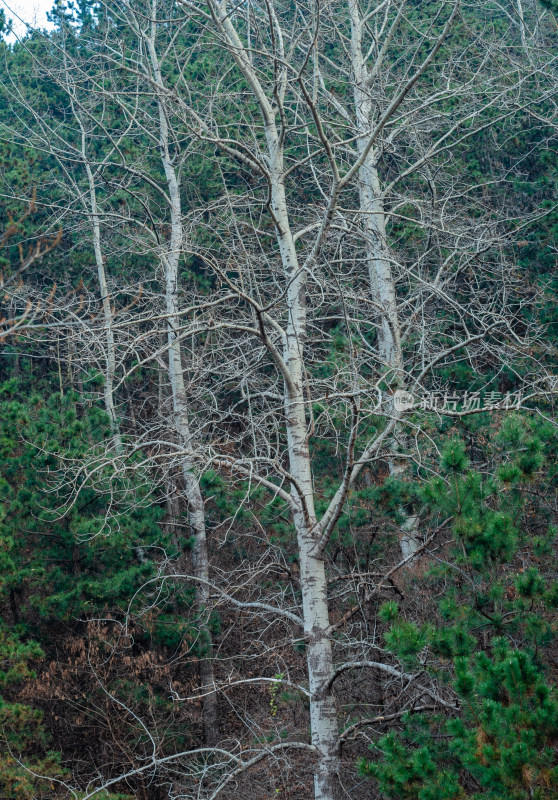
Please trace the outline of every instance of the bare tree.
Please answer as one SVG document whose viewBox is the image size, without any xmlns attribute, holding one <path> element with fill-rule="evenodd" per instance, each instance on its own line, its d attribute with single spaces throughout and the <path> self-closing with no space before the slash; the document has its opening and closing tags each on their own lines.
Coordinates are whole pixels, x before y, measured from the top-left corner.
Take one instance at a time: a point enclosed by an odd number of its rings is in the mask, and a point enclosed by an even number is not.
<svg viewBox="0 0 558 800">
<path fill-rule="evenodd" d="M 108 132 L 104 120 L 106 98 L 103 93 L 95 93 L 96 73 L 90 74 L 72 50 L 74 39 L 70 29 L 64 27 L 51 47 L 50 58 L 36 66 L 38 74 L 51 80 L 66 93 L 72 117 L 66 126 L 53 125 L 47 110 L 36 108 L 31 100 L 15 86 L 18 105 L 26 111 L 28 123 L 9 132 L 16 140 L 24 138 L 38 149 L 53 155 L 60 168 L 60 177 L 54 179 L 68 199 L 53 210 L 63 219 L 71 218 L 75 230 L 82 230 L 84 222 L 89 223 L 102 309 L 102 323 L 86 324 L 82 316 L 76 331 L 67 332 L 68 341 L 75 341 L 76 333 L 83 366 L 87 369 L 91 347 L 100 346 L 104 358 L 103 381 L 103 398 L 114 439 L 115 454 L 122 453 L 122 439 L 115 401 L 115 390 L 124 381 L 117 373 L 117 344 L 115 338 L 115 313 L 124 319 L 126 309 L 116 309 L 111 297 L 107 275 L 107 254 L 103 248 L 103 227 L 109 239 L 117 224 L 126 226 L 131 223 L 129 209 L 114 208 L 112 196 L 115 192 L 104 173 L 121 155 L 122 142 L 142 124 L 138 111 L 126 119 L 121 129 Z M 213 685 L 210 633 L 206 621 L 208 562 L 203 500 L 197 478 L 192 470 L 187 452 L 192 448 L 180 338 L 177 333 L 180 323 L 178 315 L 179 271 L 183 235 L 179 180 L 176 167 L 169 151 L 169 130 L 162 102 L 156 100 L 157 124 L 150 132 L 153 141 L 158 143 L 167 193 L 161 188 L 158 195 L 165 199 L 170 217 L 170 232 L 167 238 L 143 224 L 140 229 L 147 234 L 147 246 L 152 256 L 155 271 L 161 263 L 164 269 L 167 345 L 159 349 L 158 360 L 168 352 L 168 371 L 173 411 L 173 426 L 184 452 L 181 468 L 190 526 L 196 538 L 192 554 L 194 574 L 202 580 L 197 583 L 197 603 L 201 621 L 200 648 L 208 654 L 199 660 L 202 685 L 205 689 Z M 139 67 L 164 91 L 155 42 L 158 27 L 154 18 L 146 30 L 134 25 L 130 31 L 144 50 L 145 60 Z M 209 692 L 204 695 L 204 728 L 207 745 L 215 744 L 218 736 L 218 718 L 215 694 Z M 126 376 L 126 365 L 137 353 L 135 341 L 131 343 L 124 338 L 118 345 L 119 366 Z M 103 210 L 98 199 L 100 183 L 103 189 L 111 187 Z M 142 176 L 141 165 L 134 172 L 155 184 L 147 172 Z M 84 187 L 75 166 L 82 168 L 86 183 Z M 116 192 L 128 184 L 125 178 L 122 184 L 116 184 Z M 130 292 L 129 286 L 121 283 L 119 290 Z M 88 349 L 79 344 L 82 340 L 88 341 Z M 152 109 L 149 103 L 144 111 L 149 115 Z M 114 257 L 119 255 L 113 241 Z M 142 239 L 139 247 L 145 247 L 146 241 Z"/>
<path fill-rule="evenodd" d="M 339 794 L 339 721 L 333 689 L 337 676 L 366 664 L 382 669 L 369 653 L 377 644 L 356 636 L 355 659 L 336 668 L 324 553 L 348 495 L 364 465 L 386 453 L 402 418 L 380 389 L 386 372 L 377 368 L 378 361 L 396 377 L 395 385 L 424 388 L 435 366 L 450 363 L 456 353 L 479 366 L 485 361 L 506 363 L 527 357 L 535 333 L 524 330 L 516 281 L 501 253 L 508 234 L 494 218 L 479 230 L 477 222 L 448 231 L 446 215 L 463 214 L 463 199 L 458 209 L 455 199 L 471 190 L 456 187 L 450 171 L 446 196 L 427 221 L 425 251 L 398 263 L 387 246 L 385 198 L 389 197 L 390 217 L 403 216 L 410 197 L 391 198 L 395 188 L 424 167 L 424 175 L 443 166 L 443 153 L 457 150 L 463 141 L 495 121 L 484 119 L 478 97 L 459 84 L 448 91 L 471 104 L 432 139 L 433 120 L 448 94 L 428 78 L 425 93 L 409 107 L 404 102 L 436 59 L 458 14 L 458 4 L 438 6 L 439 15 L 413 46 L 383 108 L 373 115 L 368 73 L 358 73 L 358 19 L 353 7 L 351 70 L 340 70 L 353 82 L 357 122 L 346 135 L 347 114 L 333 120 L 327 106 L 340 110 L 315 68 L 321 41 L 338 34 L 335 25 L 323 27 L 324 10 L 298 5 L 295 15 L 278 3 L 233 11 L 224 3 L 209 2 L 206 7 L 183 2 L 203 36 L 211 36 L 223 54 L 227 95 L 212 97 L 212 109 L 239 96 L 234 122 L 216 114 L 205 118 L 190 86 L 165 98 L 166 105 L 206 142 L 221 147 L 256 178 L 261 196 L 248 189 L 241 201 L 224 181 L 223 199 L 213 207 L 209 226 L 193 211 L 190 238 L 203 240 L 212 232 L 217 256 L 200 246 L 197 252 L 227 290 L 235 293 L 241 306 L 187 330 L 206 329 L 221 334 L 218 354 L 229 353 L 229 386 L 242 379 L 249 416 L 247 435 L 230 439 L 239 454 L 232 456 L 215 445 L 206 456 L 214 465 L 267 487 L 287 503 L 295 532 L 300 570 L 300 609 L 306 649 L 312 747 L 316 753 L 314 797 L 331 798 Z M 317 514 L 310 439 L 321 436 L 343 444 L 345 462 L 336 492 L 321 516 Z M 514 115 L 526 75 L 517 69 L 493 90 L 502 119 Z M 319 378 L 319 366 L 332 346 L 327 317 L 343 323 L 348 351 L 326 379 Z M 385 150 L 401 131 L 405 156 L 381 189 L 376 149 L 386 132 Z M 355 215 L 350 212 L 356 188 L 360 203 L 356 218 L 366 218 L 364 260 L 355 257 Z M 318 202 L 306 209 L 295 186 L 307 180 Z M 487 267 L 477 274 L 473 292 L 463 288 L 463 275 L 471 275 L 471 265 Z M 457 314 L 459 325 L 436 322 L 443 307 Z M 373 284 L 371 304 L 360 292 L 364 276 Z M 415 134 L 422 123 L 431 135 L 427 148 Z M 377 417 L 385 419 L 372 434 L 361 434 Z M 379 349 L 368 347 L 377 324 Z M 400 8 L 396 7 L 390 30 L 399 25 Z M 230 340 L 228 330 L 238 331 L 237 349 Z M 412 203 L 421 215 L 424 197 Z M 337 40 L 340 53 L 346 51 L 341 33 Z M 263 352 L 268 366 L 261 372 Z M 213 370 L 224 371 L 219 360 Z"/>
</svg>

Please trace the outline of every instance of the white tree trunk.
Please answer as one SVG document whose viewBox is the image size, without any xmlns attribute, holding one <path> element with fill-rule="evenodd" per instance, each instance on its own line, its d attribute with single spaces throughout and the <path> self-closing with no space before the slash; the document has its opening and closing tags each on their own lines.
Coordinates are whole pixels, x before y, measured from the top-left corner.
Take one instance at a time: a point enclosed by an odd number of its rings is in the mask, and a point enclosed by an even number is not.
<svg viewBox="0 0 558 800">
<path fill-rule="evenodd" d="M 313 554 L 317 541 L 313 491 L 304 387 L 304 343 L 306 335 L 306 275 L 300 270 L 290 224 L 283 178 L 284 168 L 284 145 L 275 120 L 276 112 L 269 101 L 239 37 L 225 4 L 214 4 L 216 20 L 236 62 L 251 88 L 262 115 L 266 138 L 271 200 L 276 234 L 287 290 L 287 309 L 288 317 L 283 346 L 283 358 L 287 373 L 284 377 L 284 400 L 290 473 L 295 481 L 290 491 L 297 509 L 293 515 L 299 555 L 304 627 L 307 651 L 307 665 L 310 696 L 311 740 L 318 752 L 314 783 L 314 800 L 336 800 L 337 775 L 339 767 L 337 717 L 335 702 L 330 691 L 322 692 L 321 688 L 328 684 L 334 673 L 331 643 L 328 633 L 329 621 L 325 567 L 323 559 Z M 285 75 L 279 76 L 275 99 L 280 102 L 285 85 Z"/>
<path fill-rule="evenodd" d="M 359 170 L 359 198 L 372 298 L 381 311 L 378 321 L 378 355 L 386 374 L 387 383 L 394 389 L 404 389 L 400 326 L 398 315 L 396 288 L 391 267 L 389 249 L 386 236 L 386 222 L 383 200 L 376 162 L 376 149 L 370 148 Z M 371 95 L 369 89 L 370 74 L 364 61 L 362 35 L 364 26 L 357 0 L 348 0 L 351 25 L 351 53 L 358 154 L 363 154 L 374 121 Z M 403 559 L 412 556 L 419 546 L 418 535 L 418 516 L 408 514 L 401 507 L 400 512 L 404 519 L 401 526 L 400 543 Z M 391 475 L 400 474 L 406 468 L 394 459 L 388 459 L 388 467 Z M 391 440 L 392 447 L 396 444 L 397 438 Z"/>
<path fill-rule="evenodd" d="M 365 242 L 371 289 L 375 301 L 381 309 L 378 334 L 378 354 L 391 376 L 390 382 L 399 384 L 402 380 L 401 342 L 397 308 L 395 284 L 392 273 L 386 237 L 386 222 L 376 163 L 376 152 L 373 146 L 368 152 L 359 171 L 359 186 L 360 208 L 365 234 Z M 351 49 L 357 141 L 359 156 L 364 152 L 373 123 L 372 101 L 368 86 L 369 74 L 363 57 L 362 36 L 363 25 L 357 0 L 349 0 L 349 9 L 351 24 Z"/>
<path fill-rule="evenodd" d="M 85 167 L 89 185 L 90 215 L 92 229 L 93 245 L 103 312 L 103 316 L 106 334 L 106 364 L 103 389 L 104 402 L 116 451 L 120 451 L 122 446 L 121 435 L 114 402 L 114 380 L 116 368 L 116 354 L 113 327 L 113 311 L 111 306 L 106 274 L 105 263 L 101 242 L 101 230 L 94 177 L 92 170 L 85 153 L 85 143 L 83 143 L 83 153 L 85 161 Z"/>
<path fill-rule="evenodd" d="M 303 351 L 306 328 L 305 273 L 300 270 L 288 218 L 284 187 L 281 177 L 283 160 L 278 139 L 269 131 L 268 140 L 273 168 L 272 201 L 282 262 L 288 286 L 287 304 L 289 316 L 284 345 L 284 358 L 290 378 L 289 384 L 285 383 L 285 408 L 290 472 L 296 482 L 291 491 L 298 509 L 293 516 L 299 553 L 304 627 L 307 650 L 307 662 L 310 699 L 311 741 L 319 753 L 314 781 L 315 800 L 333 800 L 337 795 L 339 760 L 338 745 L 337 712 L 334 699 L 330 691 L 323 693 L 320 689 L 329 682 L 334 672 L 331 642 L 328 634 L 329 620 L 325 566 L 323 558 L 315 556 L 316 535 L 313 529 L 316 524 L 304 389 Z"/>
<path fill-rule="evenodd" d="M 183 234 L 181 204 L 179 183 L 169 149 L 169 132 L 166 111 L 161 96 L 158 100 L 161 157 L 170 198 L 171 232 L 168 249 L 163 254 L 166 285 L 165 289 L 168 337 L 168 360 L 175 427 L 184 451 L 191 450 L 191 438 L 180 341 L 177 334 L 180 325 L 178 291 L 178 276 Z M 204 504 L 198 480 L 192 468 L 192 459 L 185 455 L 182 459 L 182 473 L 188 507 L 189 523 L 194 534 L 194 544 L 192 554 L 193 575 L 201 580 L 196 583 L 196 603 L 200 621 L 200 647 L 202 652 L 199 663 L 201 683 L 206 692 L 214 686 L 214 678 L 212 658 L 212 641 L 206 618 L 208 595 L 209 563 Z M 215 744 L 219 736 L 217 698 L 213 691 L 205 695 L 203 703 L 203 722 L 206 744 Z M 164 88 L 155 45 L 155 22 L 152 22 L 152 35 L 147 41 L 154 78 L 162 93 Z M 154 7 L 152 19 L 156 20 L 156 11 Z"/>
</svg>

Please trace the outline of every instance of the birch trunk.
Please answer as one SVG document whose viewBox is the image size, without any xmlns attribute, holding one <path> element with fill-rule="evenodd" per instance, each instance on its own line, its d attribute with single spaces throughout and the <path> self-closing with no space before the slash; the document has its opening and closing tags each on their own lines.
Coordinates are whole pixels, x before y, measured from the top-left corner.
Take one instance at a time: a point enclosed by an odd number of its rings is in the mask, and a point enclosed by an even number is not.
<svg viewBox="0 0 558 800">
<path fill-rule="evenodd" d="M 290 379 L 284 390 L 286 424 L 290 472 L 296 482 L 291 491 L 297 508 L 293 516 L 299 554 L 304 626 L 307 650 L 307 663 L 310 699 L 311 739 L 319 754 L 314 779 L 314 800 L 334 800 L 338 795 L 338 774 L 339 766 L 337 712 L 332 692 L 323 693 L 320 689 L 329 682 L 334 670 L 331 642 L 328 634 L 329 620 L 325 566 L 323 558 L 313 555 L 316 543 L 315 527 L 317 522 L 315 513 L 304 386 L 304 342 L 306 335 L 305 273 L 300 270 L 290 227 L 282 176 L 283 168 L 282 146 L 275 130 L 268 129 L 267 134 L 272 176 L 271 196 L 282 263 L 288 285 L 287 304 L 289 317 L 284 344 L 284 358 Z"/>
<path fill-rule="evenodd" d="M 159 96 L 158 104 L 161 159 L 165 174 L 170 200 L 171 231 L 168 249 L 163 255 L 168 338 L 168 359 L 174 422 L 183 449 L 187 451 L 192 447 L 180 341 L 178 334 L 179 324 L 178 273 L 183 236 L 180 189 L 178 180 L 169 148 L 169 130 L 164 104 Z M 187 455 L 182 458 L 182 474 L 188 507 L 189 523 L 194 535 L 194 544 L 192 552 L 192 566 L 194 576 L 202 580 L 196 586 L 196 603 L 200 621 L 200 642 L 201 654 L 199 665 L 201 685 L 206 691 L 214 686 L 214 678 L 212 658 L 212 641 L 206 618 L 208 599 L 209 564 L 204 504 L 198 480 L 193 471 L 191 460 Z M 215 692 L 209 692 L 203 699 L 203 725 L 206 744 L 215 745 L 219 737 L 217 698 Z M 162 93 L 164 89 L 158 58 L 155 47 L 155 30 L 156 8 L 153 8 L 151 36 L 146 40 L 155 81 Z"/>
<path fill-rule="evenodd" d="M 111 305 L 106 274 L 105 261 L 101 243 L 101 231 L 94 175 L 85 154 L 85 143 L 83 143 L 83 152 L 89 188 L 90 217 L 92 228 L 93 245 L 102 305 L 103 317 L 106 334 L 106 350 L 105 361 L 106 365 L 104 378 L 103 393 L 105 409 L 108 416 L 115 449 L 120 453 L 122 446 L 121 434 L 114 403 L 114 380 L 116 368 L 116 355 L 114 333 L 112 326 L 113 322 L 113 312 Z"/>
<path fill-rule="evenodd" d="M 377 165 L 376 148 L 371 148 L 364 159 L 359 171 L 359 203 L 365 237 L 366 258 L 368 267 L 371 295 L 379 309 L 378 330 L 378 356 L 386 372 L 386 383 L 396 389 L 404 389 L 404 385 L 400 327 L 398 315 L 396 288 L 391 266 L 389 250 L 386 235 L 386 220 L 383 199 Z M 348 0 L 351 26 L 351 54 L 353 78 L 353 89 L 358 151 L 360 156 L 365 150 L 368 136 L 373 128 L 374 120 L 369 84 L 372 77 L 364 60 L 362 35 L 364 26 L 357 0 Z M 419 546 L 417 538 L 418 528 L 418 517 L 399 509 L 405 520 L 401 526 L 400 545 L 403 558 L 407 558 L 415 553 Z M 388 459 L 389 474 L 396 475 L 405 471 L 405 466 L 393 459 Z M 391 443 L 392 447 L 397 444 L 395 436 Z M 379 60 L 375 68 L 381 66 Z"/>
<path fill-rule="evenodd" d="M 372 295 L 381 310 L 378 325 L 378 353 L 390 376 L 390 382 L 402 383 L 402 369 L 400 331 L 397 310 L 395 284 L 392 273 L 386 237 L 386 223 L 379 178 L 377 169 L 375 148 L 370 148 L 359 170 L 359 199 L 365 237 L 366 254 Z M 354 0 L 349 0 L 349 9 L 351 24 L 351 49 L 357 141 L 359 156 L 365 151 L 368 137 L 372 129 L 373 122 L 372 101 L 368 87 L 369 73 L 364 60 L 362 37 L 363 26 L 358 3 Z"/>
<path fill-rule="evenodd" d="M 276 120 L 277 110 L 273 108 L 261 84 L 231 19 L 226 4 L 211 4 L 215 19 L 236 63 L 252 90 L 261 112 L 265 133 L 270 196 L 276 235 L 287 291 L 286 297 L 288 318 L 283 341 L 284 381 L 284 401 L 289 467 L 293 480 L 291 492 L 295 509 L 293 516 L 299 556 L 304 629 L 307 649 L 307 665 L 310 696 L 311 741 L 317 753 L 314 781 L 314 800 L 336 800 L 339 793 L 338 786 L 339 756 L 336 706 L 331 691 L 323 691 L 323 687 L 329 686 L 334 673 L 332 647 L 328 632 L 329 618 L 325 565 L 322 557 L 316 554 L 317 537 L 304 385 L 304 344 L 306 336 L 306 273 L 300 270 L 289 218 L 284 181 L 284 153 L 283 132 L 279 132 Z M 284 72 L 277 80 L 274 101 L 280 106 L 285 90 L 286 76 Z M 278 34 L 278 48 L 281 53 L 282 42 Z"/>
</svg>

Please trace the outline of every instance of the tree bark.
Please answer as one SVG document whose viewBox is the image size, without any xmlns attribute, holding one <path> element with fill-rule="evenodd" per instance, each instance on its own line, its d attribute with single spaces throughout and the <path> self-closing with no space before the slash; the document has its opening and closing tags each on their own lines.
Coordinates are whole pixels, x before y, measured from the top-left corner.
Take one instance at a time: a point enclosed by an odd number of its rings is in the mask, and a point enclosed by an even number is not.
<svg viewBox="0 0 558 800">
<path fill-rule="evenodd" d="M 289 317 L 284 344 L 284 358 L 290 378 L 284 389 L 286 423 L 290 472 L 295 482 L 291 492 L 297 509 L 293 515 L 299 553 L 304 627 L 307 650 L 307 663 L 310 699 L 311 741 L 319 753 L 314 779 L 314 800 L 334 800 L 338 795 L 339 756 L 336 706 L 331 692 L 322 693 L 322 687 L 327 684 L 334 672 L 331 642 L 328 634 L 329 616 L 324 558 L 313 555 L 316 544 L 314 499 L 304 385 L 303 359 L 306 324 L 305 273 L 300 270 L 287 212 L 284 184 L 281 177 L 283 162 L 280 140 L 275 131 L 268 129 L 268 143 L 272 168 L 271 194 L 279 247 L 288 288 L 287 303 Z"/>
<path fill-rule="evenodd" d="M 170 198 L 171 231 L 168 248 L 163 255 L 168 338 L 168 360 L 175 427 L 184 451 L 191 449 L 191 438 L 180 342 L 178 335 L 179 324 L 178 273 L 183 235 L 180 190 L 178 179 L 169 148 L 169 130 L 165 107 L 162 98 L 157 97 L 158 104 L 161 158 Z M 201 580 L 196 582 L 196 602 L 200 623 L 200 658 L 199 663 L 200 679 L 205 696 L 203 702 L 203 725 L 206 744 L 213 745 L 218 741 L 219 733 L 217 699 L 215 692 L 206 693 L 214 686 L 211 634 L 207 622 L 209 563 L 204 504 L 198 480 L 193 470 L 191 459 L 186 454 L 182 459 L 182 474 L 188 507 L 189 523 L 194 534 L 194 544 L 192 552 L 193 575 Z M 155 45 L 156 29 L 156 7 L 154 2 L 152 18 L 151 35 L 146 41 L 148 48 L 154 80 L 162 92 L 164 87 Z"/>
<path fill-rule="evenodd" d="M 300 561 L 300 573 L 310 701 L 311 741 L 318 753 L 314 779 L 314 800 L 336 800 L 338 793 L 339 756 L 336 706 L 331 692 L 321 692 L 334 673 L 331 642 L 328 634 L 329 618 L 325 565 L 322 557 L 313 555 L 317 542 L 316 523 L 304 386 L 304 343 L 306 336 L 306 272 L 300 269 L 288 213 L 284 181 L 284 143 L 275 120 L 276 112 L 269 101 L 232 22 L 226 6 L 214 4 L 215 17 L 236 62 L 251 88 L 261 111 L 265 132 L 269 170 L 271 208 L 284 276 L 287 287 L 287 323 L 283 342 L 284 378 L 284 399 L 289 467 L 294 482 L 290 492 L 296 509 L 293 515 Z M 278 76 L 275 100 L 281 102 L 286 78 L 285 74 Z"/>
<path fill-rule="evenodd" d="M 391 266 L 386 231 L 386 220 L 383 199 L 377 165 L 377 156 L 374 146 L 366 154 L 359 171 L 359 198 L 362 223 L 365 234 L 365 245 L 371 295 L 379 310 L 378 327 L 378 356 L 382 366 L 386 371 L 386 381 L 392 389 L 404 389 L 403 364 L 396 287 Z M 348 0 L 351 26 L 351 54 L 353 77 L 353 89 L 358 151 L 360 156 L 365 151 L 367 138 L 373 127 L 374 119 L 369 83 L 371 76 L 364 59 L 362 35 L 364 26 L 357 0 Z M 418 533 L 418 517 L 401 508 L 400 513 L 403 518 L 399 540 L 403 559 L 413 554 L 419 548 Z M 390 475 L 398 475 L 405 471 L 406 466 L 389 457 L 387 461 Z M 393 450 L 397 444 L 397 435 L 389 442 Z M 391 402 L 389 394 L 386 398 L 386 406 L 390 407 Z"/>
<path fill-rule="evenodd" d="M 92 231 L 93 244 L 106 336 L 106 364 L 103 388 L 104 405 L 108 416 L 115 449 L 118 453 L 122 448 L 121 434 L 114 403 L 114 380 L 116 368 L 116 354 L 114 334 L 112 326 L 113 320 L 113 312 L 111 306 L 105 267 L 105 258 L 102 251 L 100 222 L 97 202 L 96 189 L 93 173 L 85 152 L 84 130 L 82 126 L 82 150 L 89 187 L 90 216 Z"/>
</svg>

